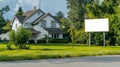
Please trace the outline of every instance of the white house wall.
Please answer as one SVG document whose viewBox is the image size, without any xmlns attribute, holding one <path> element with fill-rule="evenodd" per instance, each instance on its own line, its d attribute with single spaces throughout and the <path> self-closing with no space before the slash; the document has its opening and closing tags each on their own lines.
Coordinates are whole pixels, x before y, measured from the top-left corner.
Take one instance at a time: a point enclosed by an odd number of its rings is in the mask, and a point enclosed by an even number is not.
<svg viewBox="0 0 120 67">
<path fill-rule="evenodd" d="M 0 34 L 0 39 L 2 40 L 7 39 L 5 40 L 9 40 L 9 32 L 5 32 L 7 33 Z"/>
<path fill-rule="evenodd" d="M 19 19 L 15 18 L 12 25 L 12 30 L 15 30 L 15 32 L 20 25 L 21 27 L 21 23 L 17 20 Z M 17 24 L 17 29 L 16 27 Z"/>
<path fill-rule="evenodd" d="M 51 28 L 51 21 L 55 21 L 53 17 L 52 19 L 52 17 L 48 15 L 49 16 L 47 16 L 42 20 L 46 20 L 46 28 Z M 56 28 L 60 28 L 59 23 L 56 23 Z"/>
<path fill-rule="evenodd" d="M 39 34 L 37 39 L 45 38 L 45 35 L 48 35 L 48 32 L 44 29 L 41 27 L 40 23 L 38 24 L 33 26 L 33 30 L 34 28 L 35 30 L 40 32 L 40 34 Z"/>
</svg>

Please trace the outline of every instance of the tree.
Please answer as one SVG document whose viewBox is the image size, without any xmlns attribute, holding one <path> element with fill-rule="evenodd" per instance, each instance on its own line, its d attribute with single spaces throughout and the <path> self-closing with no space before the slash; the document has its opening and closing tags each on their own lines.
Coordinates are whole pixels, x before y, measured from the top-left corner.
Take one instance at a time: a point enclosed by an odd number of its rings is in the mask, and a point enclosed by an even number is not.
<svg viewBox="0 0 120 67">
<path fill-rule="evenodd" d="M 0 16 L 4 16 L 2 15 L 10 10 L 10 9 L 8 5 L 6 5 L 6 6 L 0 9 Z"/>
<path fill-rule="evenodd" d="M 12 21 L 8 20 L 7 19 L 6 24 L 3 28 L 4 30 L 9 31 L 11 30 L 11 22 Z"/>
<path fill-rule="evenodd" d="M 4 27 L 6 23 L 5 19 L 1 16 L 0 17 L 0 34 L 5 32 L 7 31 L 3 30 L 3 25 Z"/>
<path fill-rule="evenodd" d="M 118 0 L 102 0 L 104 1 L 98 0 L 65 0 L 67 1 L 68 9 L 68 20 L 70 24 L 69 27 L 69 31 L 71 35 L 72 33 L 71 38 L 74 38 L 71 40 L 75 40 L 77 35 L 79 35 L 79 37 L 82 37 L 82 35 L 80 35 L 82 31 L 83 28 L 84 30 L 84 22 L 85 18 L 89 19 L 100 18 L 109 18 L 109 24 L 110 22 L 109 26 L 110 30 L 106 35 L 106 39 L 107 43 L 112 45 L 119 44 L 120 44 L 119 39 L 120 41 L 120 19 L 119 21 L 120 17 L 120 1 Z M 92 36 L 93 36 L 92 39 L 94 39 L 95 44 L 100 45 L 101 45 L 103 40 L 101 39 L 103 39 L 102 35 L 104 34 L 100 33 L 93 33 Z M 80 40 L 79 38 L 76 40 Z"/>
<path fill-rule="evenodd" d="M 18 12 L 17 10 L 16 16 L 19 16 L 23 14 L 24 13 L 21 6 L 20 8 L 19 6 Z"/>
<path fill-rule="evenodd" d="M 11 30 L 9 35 L 10 41 L 14 43 L 16 47 L 20 48 L 21 49 L 27 48 L 26 47 L 25 43 L 29 40 L 29 39 L 31 35 L 30 31 L 23 28 L 24 27 L 20 27 L 16 30 L 18 31 L 15 31 Z"/>
<path fill-rule="evenodd" d="M 65 0 L 67 1 L 68 13 L 68 18 L 69 26 L 69 30 L 68 30 L 70 34 L 72 41 L 72 42 L 76 43 L 74 42 L 79 42 L 75 40 L 81 40 L 78 38 L 79 37 L 82 37 L 82 35 L 79 36 L 78 35 L 81 31 L 82 33 L 82 29 L 85 27 L 83 27 L 84 23 L 86 8 L 85 7 L 87 3 L 87 0 Z M 90 0 L 88 1 L 91 2 Z M 78 32 L 79 32 L 79 33 L 75 33 Z M 77 36 L 78 36 L 77 38 L 76 36 Z"/>
<path fill-rule="evenodd" d="M 4 14 L 10 10 L 9 7 L 10 6 L 6 6 L 0 9 L 0 34 L 3 33 L 7 32 L 2 28 L 6 25 L 6 20 L 4 19 L 3 14 Z"/>
<path fill-rule="evenodd" d="M 64 14 L 60 11 L 56 13 L 56 18 L 60 20 L 60 19 L 64 18 Z"/>
<path fill-rule="evenodd" d="M 108 21 L 110 22 L 109 26 L 110 30 L 107 34 L 106 36 L 108 43 L 108 44 L 113 45 L 114 45 L 118 44 L 118 42 L 120 34 L 119 35 L 120 30 L 118 30 L 120 27 L 119 26 L 120 22 L 119 18 L 120 14 L 120 9 L 119 5 L 120 1 L 118 0 L 104 0 L 101 4 L 101 8 L 102 8 L 106 8 L 104 10 L 102 9 L 103 15 L 103 17 L 107 17 L 111 20 Z"/>
</svg>

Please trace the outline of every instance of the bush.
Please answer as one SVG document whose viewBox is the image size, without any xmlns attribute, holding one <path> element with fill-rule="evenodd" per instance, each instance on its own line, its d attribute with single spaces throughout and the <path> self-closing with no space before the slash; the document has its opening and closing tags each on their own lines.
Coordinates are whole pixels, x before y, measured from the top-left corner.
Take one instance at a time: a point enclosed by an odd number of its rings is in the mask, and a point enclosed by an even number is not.
<svg viewBox="0 0 120 67">
<path fill-rule="evenodd" d="M 32 39 L 27 42 L 30 44 L 35 44 L 35 40 Z"/>
<path fill-rule="evenodd" d="M 24 49 L 25 44 L 25 42 L 26 44 L 29 39 L 31 35 L 31 32 L 30 31 L 23 28 L 24 27 L 20 27 L 16 30 L 18 31 L 15 31 L 11 30 L 9 34 L 10 41 L 14 43 L 16 47 L 21 48 L 19 49 Z"/>
<path fill-rule="evenodd" d="M 6 39 L 1 40 L 0 38 L 0 43 L 8 43 L 8 40 Z"/>
<path fill-rule="evenodd" d="M 38 38 L 37 43 L 46 43 L 46 39 L 39 39 Z"/>
<path fill-rule="evenodd" d="M 69 43 L 69 40 L 67 39 L 51 39 L 50 38 L 49 43 Z"/>
</svg>

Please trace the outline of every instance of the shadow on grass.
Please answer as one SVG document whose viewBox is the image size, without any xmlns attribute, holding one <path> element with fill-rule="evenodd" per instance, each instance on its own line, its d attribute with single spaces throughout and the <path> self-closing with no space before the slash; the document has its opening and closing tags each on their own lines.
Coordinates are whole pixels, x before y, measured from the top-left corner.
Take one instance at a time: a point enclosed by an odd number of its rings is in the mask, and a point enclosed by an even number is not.
<svg viewBox="0 0 120 67">
<path fill-rule="evenodd" d="M 66 43 L 48 43 L 44 44 L 30 44 L 28 45 L 40 46 L 88 46 L 85 44 L 78 44 Z"/>
<path fill-rule="evenodd" d="M 35 50 L 46 51 L 51 51 L 62 50 L 69 50 L 71 48 L 61 49 L 55 49 L 45 48 L 43 49 L 28 49 L 31 50 Z"/>
</svg>

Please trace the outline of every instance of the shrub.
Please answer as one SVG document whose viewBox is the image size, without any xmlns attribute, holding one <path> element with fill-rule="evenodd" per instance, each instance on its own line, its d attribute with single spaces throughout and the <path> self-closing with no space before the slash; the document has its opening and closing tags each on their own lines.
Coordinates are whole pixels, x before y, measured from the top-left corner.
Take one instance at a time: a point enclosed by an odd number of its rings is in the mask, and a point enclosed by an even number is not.
<svg viewBox="0 0 120 67">
<path fill-rule="evenodd" d="M 6 39 L 1 40 L 0 38 L 0 43 L 8 43 L 8 40 Z"/>
<path fill-rule="evenodd" d="M 35 44 L 35 41 L 32 39 L 27 42 L 30 44 Z"/>
<path fill-rule="evenodd" d="M 21 48 L 19 49 L 24 49 L 25 44 L 29 39 L 31 35 L 30 31 L 23 28 L 24 27 L 20 27 L 16 30 L 18 31 L 12 31 L 14 30 L 10 31 L 9 36 L 10 41 L 14 43 L 16 47 Z"/>
<path fill-rule="evenodd" d="M 46 39 L 39 39 L 38 38 L 37 43 L 46 43 Z"/>
<path fill-rule="evenodd" d="M 51 39 L 50 38 L 49 43 L 69 43 L 69 40 L 67 39 Z"/>
</svg>

